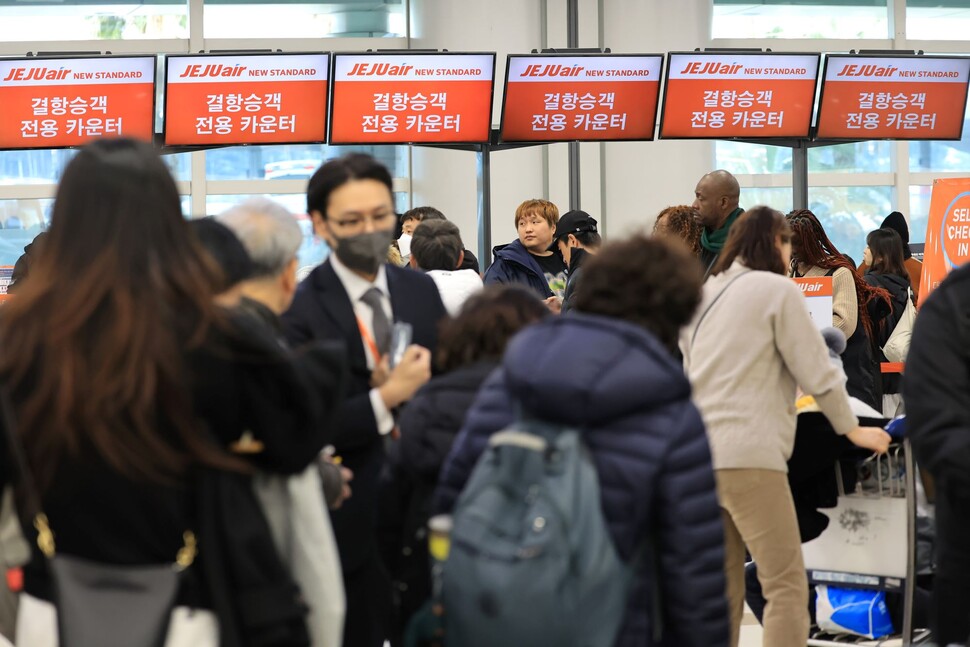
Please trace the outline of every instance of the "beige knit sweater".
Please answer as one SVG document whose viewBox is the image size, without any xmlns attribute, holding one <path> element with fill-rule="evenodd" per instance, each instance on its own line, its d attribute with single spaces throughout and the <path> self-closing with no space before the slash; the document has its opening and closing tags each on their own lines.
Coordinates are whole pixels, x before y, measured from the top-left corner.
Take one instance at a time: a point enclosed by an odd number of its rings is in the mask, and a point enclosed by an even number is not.
<svg viewBox="0 0 970 647">
<path fill-rule="evenodd" d="M 693 399 L 700 410 L 707 429 L 715 469 L 753 468 L 785 471 L 794 444 L 796 387 L 813 396 L 838 433 L 847 434 L 859 424 L 851 410 L 843 371 L 831 362 L 823 338 L 812 322 L 799 287 L 787 277 L 764 271 L 751 271 L 736 261 L 728 270 L 706 281 L 703 299 L 694 320 L 683 331 L 681 339 L 685 368 L 694 390 Z M 713 305 L 698 325 L 698 320 L 713 301 Z M 714 302 L 723 289 L 725 294 Z"/>
<path fill-rule="evenodd" d="M 833 273 L 833 326 L 841 330 L 848 339 L 855 333 L 858 323 L 858 304 L 855 281 L 851 271 L 841 266 Z M 820 267 L 799 264 L 797 276 L 812 277 L 822 277 L 827 275 L 828 270 Z"/>
</svg>

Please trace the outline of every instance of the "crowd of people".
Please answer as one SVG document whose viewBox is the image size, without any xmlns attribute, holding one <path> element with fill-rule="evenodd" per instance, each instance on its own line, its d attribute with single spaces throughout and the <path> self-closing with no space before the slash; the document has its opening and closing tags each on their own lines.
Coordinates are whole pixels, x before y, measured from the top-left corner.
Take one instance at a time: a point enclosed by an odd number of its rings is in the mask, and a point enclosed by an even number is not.
<svg viewBox="0 0 970 647">
<path fill-rule="evenodd" d="M 583 599 L 587 605 L 622 599 L 604 645 L 737 646 L 745 600 L 754 596 L 745 563 L 754 562 L 765 647 L 802 647 L 810 634 L 810 590 L 800 548 L 808 530 L 795 502 L 789 473 L 797 431 L 795 400 L 810 395 L 828 422 L 813 434 L 834 451 L 887 452 L 891 437 L 873 422 L 907 411 L 918 460 L 936 482 L 940 549 L 932 621 L 940 646 L 970 640 L 970 490 L 966 476 L 970 453 L 967 270 L 958 270 L 930 297 L 917 320 L 906 376 L 881 374 L 885 346 L 921 288 L 904 218 L 895 212 L 869 237 L 860 269 L 833 245 L 813 212 L 741 207 L 738 180 L 720 169 L 699 179 L 693 202 L 660 211 L 651 231 L 604 242 L 594 216 L 540 199 L 524 200 L 513 215 L 516 237 L 480 265 L 453 222 L 432 206 L 395 214 L 389 170 L 368 155 L 352 154 L 325 162 L 308 181 L 307 214 L 332 253 L 301 282 L 296 278 L 301 232 L 291 214 L 274 201 L 257 197 L 212 218 L 185 221 L 173 178 L 149 145 L 119 138 L 83 147 L 62 175 L 49 231 L 19 266 L 0 320 L 0 486 L 9 486 L 4 524 L 21 530 L 1 535 L 6 567 L 23 566 L 18 611 L 1 605 L 0 630 L 19 647 L 90 645 L 369 647 L 448 644 L 448 621 L 478 615 L 494 627 L 505 614 L 531 614 L 510 588 L 468 599 L 441 585 L 439 557 L 429 553 L 429 520 L 454 513 L 452 551 L 485 564 L 528 562 L 556 537 L 539 484 L 527 484 L 529 518 L 475 519 L 474 502 L 493 494 L 468 491 L 501 461 L 507 479 L 528 462 L 502 444 L 529 449 L 538 441 L 519 427 L 531 422 L 577 431 L 598 485 L 593 498 L 609 544 L 608 558 L 630 569 L 629 588 Z M 71 559 L 116 579 L 142 577 L 145 566 L 179 565 L 154 625 L 127 611 L 144 598 L 76 579 Z M 835 359 L 790 277 L 832 277 Z M 475 541 L 495 533 L 527 543 L 511 556 Z M 106 590 L 116 606 L 109 617 L 93 602 Z M 554 439 L 541 455 L 548 471 L 557 463 Z M 13 548 L 25 539 L 30 548 L 15 565 Z"/>
</svg>

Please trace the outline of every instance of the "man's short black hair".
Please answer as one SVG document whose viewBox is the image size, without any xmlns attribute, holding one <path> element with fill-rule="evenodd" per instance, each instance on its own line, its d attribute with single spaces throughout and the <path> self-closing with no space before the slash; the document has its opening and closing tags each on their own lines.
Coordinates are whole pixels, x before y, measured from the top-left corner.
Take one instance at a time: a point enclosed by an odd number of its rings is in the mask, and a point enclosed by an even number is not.
<svg viewBox="0 0 970 647">
<path fill-rule="evenodd" d="M 410 220 L 416 220 L 420 222 L 427 220 L 448 220 L 441 211 L 431 206 L 421 206 L 410 209 L 401 216 L 400 221 L 402 224 Z"/>
<path fill-rule="evenodd" d="M 344 184 L 354 180 L 372 179 L 382 183 L 393 193 L 393 186 L 391 174 L 386 167 L 370 155 L 359 153 L 353 153 L 329 161 L 320 167 L 309 180 L 307 191 L 307 213 L 311 215 L 314 210 L 320 212 L 323 218 L 327 218 L 327 207 L 331 193 Z"/>
<path fill-rule="evenodd" d="M 432 219 L 423 221 L 416 227 L 412 235 L 411 246 L 411 256 L 420 268 L 425 271 L 440 270 L 452 271 L 457 269 L 460 257 L 463 249 L 463 245 L 458 227 L 450 221 Z"/>
</svg>

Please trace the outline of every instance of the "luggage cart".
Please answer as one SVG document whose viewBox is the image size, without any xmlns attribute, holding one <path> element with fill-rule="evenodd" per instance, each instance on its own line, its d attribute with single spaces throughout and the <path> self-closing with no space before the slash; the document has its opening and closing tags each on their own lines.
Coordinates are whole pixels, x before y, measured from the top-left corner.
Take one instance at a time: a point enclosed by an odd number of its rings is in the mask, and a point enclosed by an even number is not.
<svg viewBox="0 0 970 647">
<path fill-rule="evenodd" d="M 927 642 L 930 637 L 928 629 L 915 629 L 913 621 L 916 575 L 916 474 L 915 463 L 909 442 L 902 434 L 903 419 L 891 422 L 887 429 L 896 440 L 885 456 L 873 457 L 862 462 L 862 468 L 872 476 L 859 482 L 855 492 L 845 493 L 841 469 L 836 469 L 839 497 L 837 508 L 823 511 L 830 517 L 830 525 L 819 537 L 803 545 L 803 555 L 810 583 L 902 593 L 903 598 L 903 626 L 900 634 L 875 640 L 845 636 L 825 638 L 818 632 L 807 641 L 809 647 L 843 647 L 847 644 L 909 647 Z"/>
</svg>

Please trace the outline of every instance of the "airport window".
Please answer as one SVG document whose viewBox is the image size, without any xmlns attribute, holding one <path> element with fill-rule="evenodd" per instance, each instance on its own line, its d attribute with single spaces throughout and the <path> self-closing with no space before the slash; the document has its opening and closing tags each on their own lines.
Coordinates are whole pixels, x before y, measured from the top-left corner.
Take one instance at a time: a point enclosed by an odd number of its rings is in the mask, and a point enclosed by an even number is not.
<svg viewBox="0 0 970 647">
<path fill-rule="evenodd" d="M 391 146 L 348 147 L 335 147 L 319 145 L 240 146 L 209 150 L 206 154 L 206 177 L 211 180 L 236 180 L 259 179 L 273 180 L 292 179 L 309 179 L 313 172 L 324 162 L 353 150 L 370 153 L 388 167 L 394 177 L 407 177 L 407 147 Z"/>
<path fill-rule="evenodd" d="M 351 37 L 376 38 L 405 36 L 406 28 L 403 1 L 368 0 L 351 3 L 291 1 L 276 2 L 263 0 L 255 2 L 234 0 L 204 2 L 204 37 L 209 38 L 304 38 Z"/>
<path fill-rule="evenodd" d="M 762 0 L 758 2 L 739 0 L 713 0 L 712 38 L 740 39 L 748 38 L 767 39 L 885 39 L 890 37 L 889 5 L 886 0 L 832 0 L 828 2 L 807 1 L 801 2 L 774 0 Z"/>
<path fill-rule="evenodd" d="M 188 20 L 188 3 L 184 0 L 123 0 L 117 3 L 53 2 L 0 2 L 0 42 L 47 41 L 185 39 L 189 37 Z"/>
</svg>

